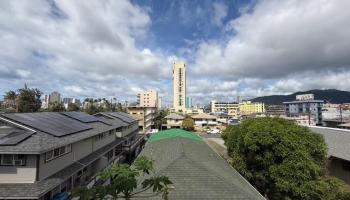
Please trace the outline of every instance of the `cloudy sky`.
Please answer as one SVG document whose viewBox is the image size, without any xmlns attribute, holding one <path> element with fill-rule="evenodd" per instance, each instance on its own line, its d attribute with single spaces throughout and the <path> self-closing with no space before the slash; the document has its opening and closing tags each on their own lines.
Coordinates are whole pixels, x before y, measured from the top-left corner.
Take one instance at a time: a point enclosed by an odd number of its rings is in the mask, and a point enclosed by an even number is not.
<svg viewBox="0 0 350 200">
<path fill-rule="evenodd" d="M 158 89 L 166 102 L 171 103 L 171 62 L 175 60 L 186 61 L 188 68 L 188 94 L 197 103 L 205 103 L 211 99 L 224 100 L 234 100 L 238 94 L 244 98 L 273 94 L 286 94 L 301 90 L 333 88 L 350 91 L 350 0 L 218 0 L 88 0 L 63 1 L 43 0 L 12 0 L 0 2 L 0 93 L 22 87 L 26 83 L 31 87 L 40 88 L 45 94 L 55 90 L 66 96 L 79 97 L 116 97 L 121 100 L 134 101 L 137 91 L 151 89 Z"/>
</svg>

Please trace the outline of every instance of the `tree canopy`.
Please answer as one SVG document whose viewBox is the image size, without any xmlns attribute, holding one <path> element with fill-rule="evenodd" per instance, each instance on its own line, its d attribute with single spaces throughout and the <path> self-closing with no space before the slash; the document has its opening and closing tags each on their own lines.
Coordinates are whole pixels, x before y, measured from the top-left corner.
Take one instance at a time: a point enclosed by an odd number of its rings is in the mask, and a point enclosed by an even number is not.
<svg viewBox="0 0 350 200">
<path fill-rule="evenodd" d="M 4 98 L 8 107 L 8 109 L 11 109 L 18 112 L 38 112 L 41 107 L 41 101 L 40 96 L 41 98 L 42 93 L 39 89 L 33 88 L 28 88 L 25 84 L 24 88 L 18 89 L 16 92 L 12 90 L 5 93 Z"/>
<path fill-rule="evenodd" d="M 170 191 L 172 182 L 170 181 L 168 177 L 155 175 L 153 166 L 154 162 L 146 157 L 140 155 L 135 161 L 132 167 L 125 164 L 115 164 L 108 167 L 101 173 L 100 172 L 99 176 L 103 181 L 110 180 L 110 184 L 106 185 L 99 186 L 95 186 L 91 189 L 83 188 L 77 188 L 73 189 L 73 196 L 80 196 L 80 199 L 85 200 L 100 199 L 104 199 L 107 197 L 112 197 L 110 199 L 115 199 L 150 198 L 154 197 L 158 195 L 162 195 L 163 199 L 168 199 L 168 195 Z M 144 179 L 140 186 L 138 180 L 141 176 L 147 176 L 148 178 Z M 142 193 L 148 190 L 153 191 L 154 194 L 150 194 L 144 195 Z"/>
<path fill-rule="evenodd" d="M 79 106 L 75 103 L 68 103 L 67 111 L 79 111 L 80 110 Z"/>
<path fill-rule="evenodd" d="M 185 117 L 187 118 L 183 119 L 182 126 L 183 129 L 189 131 L 193 131 L 194 129 L 194 120 L 190 117 Z"/>
<path fill-rule="evenodd" d="M 259 118 L 247 120 L 238 125 L 227 127 L 223 134 L 223 138 L 228 149 L 228 153 L 232 159 L 231 162 L 234 168 L 238 171 L 264 195 L 269 199 L 302 199 L 306 200 L 327 199 L 345 199 L 346 194 L 339 192 L 334 194 L 334 191 L 341 191 L 339 189 L 342 184 L 339 180 L 325 177 L 327 147 L 322 136 L 314 133 L 306 127 L 299 126 L 292 122 L 278 118 Z"/>
</svg>

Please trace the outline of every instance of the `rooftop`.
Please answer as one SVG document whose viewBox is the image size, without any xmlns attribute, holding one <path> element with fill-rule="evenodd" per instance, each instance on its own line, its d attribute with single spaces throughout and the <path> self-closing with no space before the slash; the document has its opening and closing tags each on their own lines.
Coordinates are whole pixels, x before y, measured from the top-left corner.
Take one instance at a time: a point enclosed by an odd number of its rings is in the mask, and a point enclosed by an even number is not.
<svg viewBox="0 0 350 200">
<path fill-rule="evenodd" d="M 164 118 L 167 119 L 173 119 L 180 120 L 184 119 L 184 116 L 180 115 L 176 113 L 172 113 L 168 115 Z"/>
<path fill-rule="evenodd" d="M 193 133 L 178 129 L 173 129 L 162 131 L 152 135 L 141 155 L 146 156 L 155 161 L 155 173 L 168 176 L 174 185 L 175 189 L 170 192 L 170 199 L 253 199 L 264 199 L 255 188 L 254 188 L 234 169 L 222 158 L 217 154 L 203 141 L 201 137 Z M 160 196 L 154 199 L 161 199 Z"/>
<path fill-rule="evenodd" d="M 211 115 L 206 113 L 201 113 L 191 116 L 193 119 L 216 119 L 216 116 Z"/>
<path fill-rule="evenodd" d="M 124 126 L 130 125 L 134 120 L 123 116 L 125 122 L 115 117 L 108 118 L 108 120 L 82 113 L 75 113 L 71 114 L 63 113 L 13 113 L 11 114 L 0 114 L 0 123 L 2 120 L 6 124 L 11 124 L 11 128 L 7 128 L 4 125 L 0 130 L 0 152 L 20 154 L 37 154 L 42 153 L 48 150 L 76 142 L 96 135 L 100 133 Z M 114 113 L 115 116 L 122 116 L 120 113 Z M 71 127 L 75 127 L 76 129 L 71 129 Z M 88 122 L 81 122 L 83 121 L 90 121 Z"/>
<path fill-rule="evenodd" d="M 316 133 L 323 135 L 328 146 L 328 156 L 336 157 L 345 160 L 350 161 L 350 130 L 339 129 L 335 128 L 321 127 L 315 126 L 311 126 L 310 129 Z"/>
</svg>

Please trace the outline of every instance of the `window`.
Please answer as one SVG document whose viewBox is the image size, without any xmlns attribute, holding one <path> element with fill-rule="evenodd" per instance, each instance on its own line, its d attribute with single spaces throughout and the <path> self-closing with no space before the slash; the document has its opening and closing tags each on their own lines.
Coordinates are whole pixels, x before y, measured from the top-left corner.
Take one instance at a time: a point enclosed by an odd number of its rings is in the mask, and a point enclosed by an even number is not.
<svg viewBox="0 0 350 200">
<path fill-rule="evenodd" d="M 11 166 L 24 166 L 26 163 L 26 155 L 22 155 L 5 154 L 1 155 L 0 154 L 1 159 L 0 160 L 0 165 Z"/>
<path fill-rule="evenodd" d="M 5 154 L 3 156 L 2 154 L 1 164 L 4 165 L 13 165 L 13 155 L 9 155 Z"/>
<path fill-rule="evenodd" d="M 109 152 L 105 154 L 105 156 L 109 162 L 111 159 L 112 159 L 114 155 L 112 154 L 114 153 L 113 150 L 114 149 L 110 150 Z"/>
<path fill-rule="evenodd" d="M 63 155 L 71 152 L 71 145 L 72 144 L 68 145 L 54 149 L 49 151 L 45 153 L 45 161 L 47 162 Z"/>
</svg>

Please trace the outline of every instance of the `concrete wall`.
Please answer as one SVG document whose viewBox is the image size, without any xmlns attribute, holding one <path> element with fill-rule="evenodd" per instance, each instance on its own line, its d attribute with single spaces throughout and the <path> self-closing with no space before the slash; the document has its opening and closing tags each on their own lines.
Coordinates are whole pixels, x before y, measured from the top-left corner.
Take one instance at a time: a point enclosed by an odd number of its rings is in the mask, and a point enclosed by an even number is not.
<svg viewBox="0 0 350 200">
<path fill-rule="evenodd" d="M 330 159 L 328 162 L 328 171 L 329 175 L 336 177 L 344 181 L 348 184 L 350 184 L 350 162 L 340 159 L 334 158 L 330 158 Z M 346 166 L 348 167 L 345 167 Z"/>
<path fill-rule="evenodd" d="M 37 161 L 36 155 L 27 155 L 26 166 L 0 166 L 0 183 L 34 183 L 36 179 L 36 159 Z"/>
</svg>

